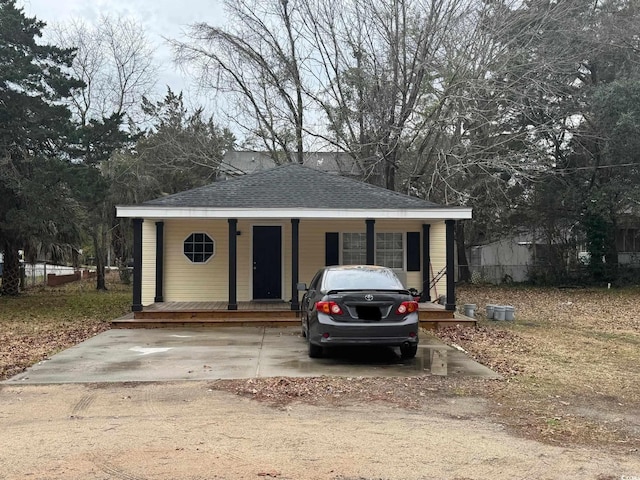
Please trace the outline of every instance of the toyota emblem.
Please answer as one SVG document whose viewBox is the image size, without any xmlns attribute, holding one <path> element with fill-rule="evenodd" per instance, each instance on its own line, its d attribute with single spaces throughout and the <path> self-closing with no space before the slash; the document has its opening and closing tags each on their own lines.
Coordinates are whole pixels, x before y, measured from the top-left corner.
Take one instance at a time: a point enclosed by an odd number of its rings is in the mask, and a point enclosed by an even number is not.
<svg viewBox="0 0 640 480">
<path fill-rule="evenodd" d="M 374 297 L 373 296 L 372 294 L 369 294 L 365 295 L 364 299 L 367 301 L 372 301 Z"/>
</svg>

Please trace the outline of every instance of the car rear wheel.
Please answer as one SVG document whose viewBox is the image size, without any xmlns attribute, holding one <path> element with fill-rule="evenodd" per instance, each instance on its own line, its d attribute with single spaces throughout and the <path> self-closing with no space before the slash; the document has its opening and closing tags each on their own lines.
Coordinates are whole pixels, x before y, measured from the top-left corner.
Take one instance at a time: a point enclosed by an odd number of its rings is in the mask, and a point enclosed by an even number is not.
<svg viewBox="0 0 640 480">
<path fill-rule="evenodd" d="M 418 346 L 416 345 L 403 345 L 400 347 L 401 355 L 402 359 L 411 359 L 415 357 L 417 353 L 417 350 Z"/>
<path fill-rule="evenodd" d="M 318 358 L 322 357 L 323 349 L 323 347 L 312 343 L 309 340 L 309 338 L 307 338 L 308 342 L 308 354 L 310 358 Z"/>
</svg>

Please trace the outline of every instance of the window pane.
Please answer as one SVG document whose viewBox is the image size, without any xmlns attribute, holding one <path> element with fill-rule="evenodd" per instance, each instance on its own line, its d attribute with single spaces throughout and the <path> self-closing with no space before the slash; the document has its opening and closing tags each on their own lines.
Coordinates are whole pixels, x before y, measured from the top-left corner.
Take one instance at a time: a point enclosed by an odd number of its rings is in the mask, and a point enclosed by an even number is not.
<svg viewBox="0 0 640 480">
<path fill-rule="evenodd" d="M 343 254 L 343 264 L 347 265 L 351 265 L 366 264 L 366 252 L 358 251 L 353 251 L 349 252 L 345 251 Z"/>
<path fill-rule="evenodd" d="M 186 257 L 193 263 L 205 263 L 213 256 L 215 249 L 215 242 L 207 233 L 193 233 L 186 238 L 183 245 L 183 251 Z"/>
<path fill-rule="evenodd" d="M 404 252 L 403 237 L 402 233 L 392 232 L 386 232 L 382 233 L 376 233 L 376 264 L 391 268 L 400 269 L 404 268 L 403 258 L 404 260 Z"/>
<path fill-rule="evenodd" d="M 342 254 L 342 264 L 351 265 L 366 263 L 366 233 L 345 233 L 341 236 L 343 237 Z"/>
</svg>

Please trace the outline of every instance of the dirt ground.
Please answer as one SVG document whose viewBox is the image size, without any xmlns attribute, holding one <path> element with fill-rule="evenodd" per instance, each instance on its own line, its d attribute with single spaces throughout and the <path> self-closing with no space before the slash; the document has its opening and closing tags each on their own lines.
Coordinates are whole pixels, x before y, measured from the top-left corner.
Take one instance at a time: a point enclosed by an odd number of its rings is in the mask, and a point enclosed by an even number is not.
<svg viewBox="0 0 640 480">
<path fill-rule="evenodd" d="M 504 376 L 502 380 L 459 379 L 428 376 L 411 378 L 279 378 L 206 382 L 39 386 L 0 385 L 0 479 L 262 479 L 396 480 L 540 479 L 640 480 L 640 316 L 637 311 L 640 287 L 621 289 L 583 289 L 468 286 L 459 289 L 459 304 L 478 304 L 479 327 L 471 329 L 453 327 L 436 333 L 443 341 L 466 350 L 469 355 Z M 93 293 L 94 287 L 82 285 L 76 290 L 39 291 L 17 299 L 0 298 L 0 379 L 8 378 L 34 363 L 108 328 L 108 320 L 127 307 L 131 293 L 113 288 L 108 295 Z M 516 322 L 490 322 L 482 316 L 486 304 L 508 304 L 516 306 Z"/>
<path fill-rule="evenodd" d="M 430 389 L 426 380 L 423 389 L 424 405 L 420 408 L 405 409 L 383 402 L 334 404 L 328 401 L 313 405 L 294 402 L 280 407 L 219 390 L 215 382 L 156 383 L 113 385 L 0 386 L 0 479 L 11 479 L 232 479 L 271 478 L 296 480 L 451 479 L 640 479 L 640 454 L 621 448 L 617 450 L 548 444 L 514 435 L 494 417 L 489 402 L 477 396 L 440 395 L 441 385 Z"/>
</svg>

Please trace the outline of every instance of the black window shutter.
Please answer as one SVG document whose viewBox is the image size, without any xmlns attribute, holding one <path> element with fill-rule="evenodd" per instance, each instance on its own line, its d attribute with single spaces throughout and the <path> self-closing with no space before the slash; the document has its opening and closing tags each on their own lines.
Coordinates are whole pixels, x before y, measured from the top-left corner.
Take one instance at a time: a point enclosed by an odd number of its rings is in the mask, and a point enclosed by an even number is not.
<svg viewBox="0 0 640 480">
<path fill-rule="evenodd" d="M 407 271 L 420 271 L 421 267 L 421 255 L 420 232 L 407 232 Z"/>
<path fill-rule="evenodd" d="M 339 265 L 339 232 L 326 232 L 325 251 L 325 265 L 328 266 L 335 265 Z"/>
</svg>

